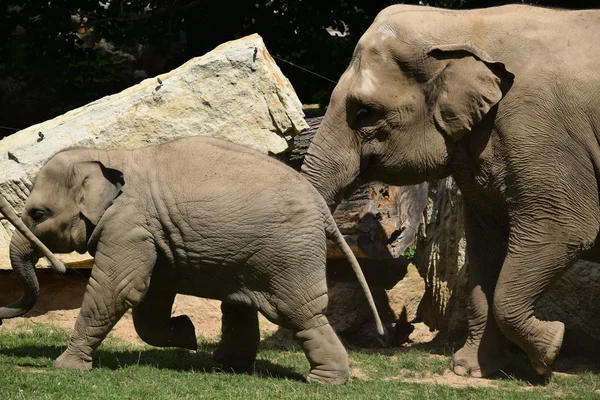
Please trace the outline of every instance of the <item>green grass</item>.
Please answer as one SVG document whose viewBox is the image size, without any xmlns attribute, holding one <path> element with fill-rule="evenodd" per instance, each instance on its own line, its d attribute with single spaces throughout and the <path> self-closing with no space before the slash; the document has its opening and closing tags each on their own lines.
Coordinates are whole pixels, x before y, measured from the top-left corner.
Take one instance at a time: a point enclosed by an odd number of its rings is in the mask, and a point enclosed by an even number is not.
<svg viewBox="0 0 600 400">
<path fill-rule="evenodd" d="M 435 379 L 444 380 L 451 353 L 448 349 L 425 346 L 413 348 L 349 351 L 354 379 L 342 388 L 303 383 L 302 379 L 309 365 L 301 351 L 280 349 L 267 345 L 262 346 L 253 373 L 235 374 L 224 370 L 209 357 L 216 344 L 210 340 L 200 340 L 198 352 L 130 345 L 109 337 L 97 352 L 92 372 L 54 370 L 51 363 L 62 351 L 68 342 L 69 332 L 47 326 L 28 323 L 15 331 L 0 331 L 0 398 L 5 399 L 200 399 L 204 398 L 287 399 L 522 399 L 557 398 L 600 399 L 600 373 L 585 372 L 575 375 L 555 375 L 549 382 L 537 383 L 528 377 L 530 370 L 524 357 L 514 356 L 511 364 L 516 364 L 518 379 L 510 372 L 488 383 L 488 387 L 464 387 L 465 382 L 478 381 L 472 378 L 462 380 L 463 387 L 453 387 L 447 384 L 436 384 Z"/>
</svg>

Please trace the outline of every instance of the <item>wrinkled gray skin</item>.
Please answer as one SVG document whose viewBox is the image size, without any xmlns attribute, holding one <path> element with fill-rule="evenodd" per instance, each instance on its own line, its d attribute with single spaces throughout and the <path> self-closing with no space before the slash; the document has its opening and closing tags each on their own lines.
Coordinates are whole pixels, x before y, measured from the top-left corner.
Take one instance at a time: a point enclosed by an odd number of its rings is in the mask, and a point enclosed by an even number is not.
<svg viewBox="0 0 600 400">
<path fill-rule="evenodd" d="M 374 313 L 379 332 L 383 335 L 383 329 L 370 293 L 356 259 L 340 233 L 323 198 L 299 173 L 259 152 L 221 140 L 206 138 L 186 138 L 162 145 L 130 151 L 103 151 L 88 149 L 73 149 L 58 153 L 40 170 L 26 204 L 23 221 L 53 252 L 90 251 L 95 261 L 78 318 L 68 348 L 55 362 L 56 367 L 87 369 L 92 367 L 92 354 L 127 309 L 132 308 L 134 325 L 141 339 L 154 346 L 197 349 L 194 325 L 187 316 L 171 317 L 172 304 L 177 293 L 222 300 L 222 341 L 214 355 L 217 360 L 230 367 L 247 368 L 254 362 L 260 338 L 257 310 L 274 323 L 293 330 L 310 363 L 309 381 L 341 385 L 349 379 L 347 353 L 324 315 L 328 300 L 325 269 L 327 236 L 340 246 L 358 275 Z M 12 260 L 24 284 L 37 287 L 30 247 L 17 237 L 11 243 Z"/>
<path fill-rule="evenodd" d="M 16 229 L 11 242 L 17 243 L 22 254 L 26 254 L 31 257 L 39 258 L 38 251 L 50 261 L 52 268 L 58 272 L 63 273 L 66 271 L 64 264 L 36 237 L 16 214 L 10 205 L 4 198 L 0 196 L 0 212 Z M 2 323 L 2 319 L 16 317 L 24 314 L 32 308 L 38 298 L 39 290 L 35 276 L 29 273 L 31 261 L 27 263 L 13 263 L 13 268 L 17 272 L 17 276 L 24 290 L 23 296 L 18 300 L 10 304 L 0 308 L 0 326 Z M 11 252 L 10 256 L 12 260 L 16 255 Z"/>
<path fill-rule="evenodd" d="M 538 374 L 547 373 L 561 346 L 565 326 L 559 321 L 539 321 L 534 315 L 534 305 L 550 284 L 580 257 L 596 258 L 589 250 L 595 245 L 600 226 L 599 181 L 600 161 L 600 46 L 600 11 L 567 11 L 518 6 L 462 11 L 454 11 L 398 4 L 382 11 L 358 43 L 351 62 L 333 92 L 326 115 L 308 151 L 301 171 L 333 207 L 356 177 L 402 186 L 453 175 L 464 196 L 470 296 L 468 315 L 469 333 L 466 344 L 454 355 L 452 369 L 459 375 L 487 376 L 498 371 L 505 361 L 504 336 L 519 345 L 528 355 Z"/>
</svg>

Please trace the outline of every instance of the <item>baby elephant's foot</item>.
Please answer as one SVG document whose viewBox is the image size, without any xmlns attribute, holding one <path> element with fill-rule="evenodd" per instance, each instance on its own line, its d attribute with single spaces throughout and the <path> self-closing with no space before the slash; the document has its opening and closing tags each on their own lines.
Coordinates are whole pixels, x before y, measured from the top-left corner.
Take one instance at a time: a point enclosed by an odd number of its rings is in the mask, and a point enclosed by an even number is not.
<svg viewBox="0 0 600 400">
<path fill-rule="evenodd" d="M 194 324 L 187 315 L 179 315 L 181 316 L 172 317 L 169 322 L 169 335 L 172 346 L 186 349 L 196 351 L 198 347 Z"/>
<path fill-rule="evenodd" d="M 225 346 L 220 345 L 214 352 L 212 357 L 215 361 L 236 371 L 242 372 L 250 369 L 254 363 L 256 358 L 256 352 L 244 352 L 236 351 L 229 349 Z"/>
<path fill-rule="evenodd" d="M 562 345 L 565 329 L 564 323 L 557 321 L 539 321 L 540 326 L 539 331 L 543 333 L 543 338 L 538 341 L 531 352 L 528 352 L 531 362 L 539 375 L 548 375 L 551 371 L 551 366 L 558 354 Z"/>
<path fill-rule="evenodd" d="M 474 345 L 465 344 L 465 346 L 456 352 L 451 363 L 451 368 L 455 374 L 462 376 L 469 375 L 476 378 L 482 378 L 491 376 L 500 370 L 507 362 L 506 354 L 503 350 L 495 349 L 492 351 L 486 352 Z"/>
<path fill-rule="evenodd" d="M 60 355 L 54 362 L 53 364 L 55 368 L 67 369 L 84 370 L 88 371 L 92 369 L 92 359 L 86 360 L 82 359 L 81 357 L 71 352 L 68 349 Z"/>
<path fill-rule="evenodd" d="M 312 369 L 306 378 L 306 381 L 310 383 L 318 383 L 332 385 L 342 385 L 348 382 L 349 378 L 349 370 L 328 371 L 319 369 Z"/>
<path fill-rule="evenodd" d="M 349 365 L 346 350 L 324 316 L 319 316 L 314 323 L 316 327 L 307 329 L 296 333 L 296 338 L 303 349 L 311 367 L 306 380 L 312 382 L 333 385 L 342 385 L 349 381 Z M 319 327 L 318 324 L 324 324 Z"/>
</svg>

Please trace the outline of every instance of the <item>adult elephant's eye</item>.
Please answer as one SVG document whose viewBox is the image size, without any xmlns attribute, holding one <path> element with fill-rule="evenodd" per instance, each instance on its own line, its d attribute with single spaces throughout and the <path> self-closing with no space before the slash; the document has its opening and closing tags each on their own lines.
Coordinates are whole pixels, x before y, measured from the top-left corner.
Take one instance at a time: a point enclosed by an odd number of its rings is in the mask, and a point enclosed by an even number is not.
<svg viewBox="0 0 600 400">
<path fill-rule="evenodd" d="M 49 218 L 52 214 L 50 210 L 43 208 L 34 208 L 29 211 L 29 214 L 32 219 L 35 223 L 40 223 L 44 221 Z"/>
<path fill-rule="evenodd" d="M 368 106 L 362 105 L 358 110 L 356 114 L 356 119 L 358 120 L 362 120 L 366 119 L 370 115 L 372 110 Z"/>
</svg>

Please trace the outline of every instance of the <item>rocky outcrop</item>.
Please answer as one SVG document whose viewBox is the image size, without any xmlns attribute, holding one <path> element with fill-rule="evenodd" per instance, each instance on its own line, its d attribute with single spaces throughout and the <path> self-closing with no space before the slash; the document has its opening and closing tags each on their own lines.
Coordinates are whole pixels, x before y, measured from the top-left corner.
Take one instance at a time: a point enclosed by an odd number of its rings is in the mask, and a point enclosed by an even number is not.
<svg viewBox="0 0 600 400">
<path fill-rule="evenodd" d="M 291 85 L 269 54 L 260 36 L 253 35 L 234 41 L 225 43 L 203 56 L 191 60 L 177 69 L 154 78 L 148 79 L 119 93 L 101 99 L 53 119 L 20 131 L 0 141 L 0 195 L 5 196 L 17 212 L 21 212 L 23 201 L 27 198 L 36 172 L 57 151 L 74 146 L 92 146 L 105 149 L 132 148 L 161 143 L 186 136 L 211 136 L 226 139 L 264 152 L 277 154 L 286 150 L 293 135 L 308 127 L 303 117 L 302 106 Z M 9 269 L 8 248 L 12 227 L 4 221 L 0 230 L 0 269 Z M 69 267 L 79 263 L 89 264 L 90 257 L 70 255 L 63 258 Z"/>
</svg>

